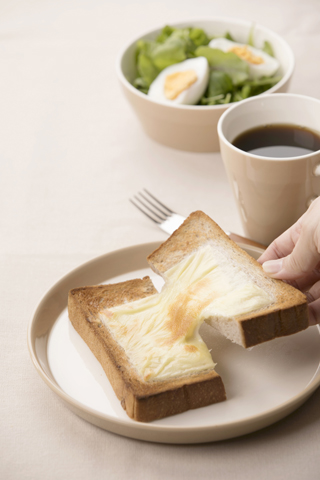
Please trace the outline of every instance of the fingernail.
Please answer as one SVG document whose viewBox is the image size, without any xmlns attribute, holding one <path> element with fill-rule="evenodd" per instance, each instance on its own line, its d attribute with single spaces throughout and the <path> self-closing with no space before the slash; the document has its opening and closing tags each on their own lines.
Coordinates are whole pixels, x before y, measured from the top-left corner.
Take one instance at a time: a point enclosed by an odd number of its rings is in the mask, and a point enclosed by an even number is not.
<svg viewBox="0 0 320 480">
<path fill-rule="evenodd" d="M 280 259 L 276 260 L 272 260 L 264 262 L 262 266 L 264 271 L 269 274 L 275 274 L 279 272 L 282 269 L 283 259 Z"/>
</svg>

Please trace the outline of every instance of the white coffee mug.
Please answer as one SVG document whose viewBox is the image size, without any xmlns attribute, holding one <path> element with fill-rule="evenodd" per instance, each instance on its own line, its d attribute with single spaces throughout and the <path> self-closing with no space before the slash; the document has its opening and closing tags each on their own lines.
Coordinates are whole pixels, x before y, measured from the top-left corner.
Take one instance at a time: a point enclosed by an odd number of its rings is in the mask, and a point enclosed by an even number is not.
<svg viewBox="0 0 320 480">
<path fill-rule="evenodd" d="M 218 123 L 218 131 L 221 154 L 236 201 L 246 235 L 252 239 L 267 245 L 288 228 L 305 212 L 310 204 L 320 193 L 320 150 L 308 154 L 295 157 L 277 158 L 261 156 L 246 152 L 235 147 L 232 143 L 239 135 L 253 128 L 275 124 L 294 125 L 306 128 L 320 134 L 320 101 L 307 96 L 292 94 L 271 94 L 257 96 L 237 103 L 226 111 L 221 117 Z"/>
</svg>

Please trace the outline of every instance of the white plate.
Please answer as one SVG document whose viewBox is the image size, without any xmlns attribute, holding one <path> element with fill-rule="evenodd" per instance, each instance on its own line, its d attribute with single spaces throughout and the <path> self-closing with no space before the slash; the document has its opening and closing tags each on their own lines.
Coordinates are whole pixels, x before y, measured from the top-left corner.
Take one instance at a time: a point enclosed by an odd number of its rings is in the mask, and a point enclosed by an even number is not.
<svg viewBox="0 0 320 480">
<path fill-rule="evenodd" d="M 223 379 L 228 401 L 187 412 L 147 424 L 133 421 L 125 413 L 99 363 L 69 322 L 67 311 L 67 295 L 71 288 L 134 278 L 150 275 L 158 289 L 163 282 L 147 266 L 146 257 L 160 244 L 149 243 L 106 254 L 82 265 L 65 276 L 48 291 L 39 304 L 30 323 L 28 331 L 28 344 L 31 357 L 38 372 L 50 388 L 59 395 L 76 414 L 90 422 L 112 432 L 132 438 L 165 443 L 196 443 L 220 440 L 245 434 L 260 429 L 277 421 L 292 412 L 304 402 L 320 384 L 320 336 L 318 327 L 312 327 L 301 333 L 271 341 L 247 350 L 228 341 L 206 325 L 200 328 L 202 335 L 208 346 L 217 365 L 216 369 Z M 261 252 L 258 248 L 241 245 L 251 256 L 258 257 Z"/>
</svg>

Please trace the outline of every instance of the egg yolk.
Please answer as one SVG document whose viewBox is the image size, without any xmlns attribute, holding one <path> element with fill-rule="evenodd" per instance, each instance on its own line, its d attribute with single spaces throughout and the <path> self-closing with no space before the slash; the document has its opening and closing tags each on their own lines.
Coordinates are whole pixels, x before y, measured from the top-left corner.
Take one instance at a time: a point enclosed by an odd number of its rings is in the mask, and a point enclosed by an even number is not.
<svg viewBox="0 0 320 480">
<path fill-rule="evenodd" d="M 173 100 L 179 96 L 183 91 L 187 89 L 193 84 L 197 81 L 197 73 L 193 70 L 182 71 L 173 73 L 166 76 L 164 84 L 164 93 L 167 99 Z"/>
<path fill-rule="evenodd" d="M 256 64 L 256 65 L 264 63 L 264 61 L 262 57 L 253 54 L 247 47 L 248 46 L 233 46 L 229 51 L 234 53 L 240 58 L 252 64 Z"/>
</svg>

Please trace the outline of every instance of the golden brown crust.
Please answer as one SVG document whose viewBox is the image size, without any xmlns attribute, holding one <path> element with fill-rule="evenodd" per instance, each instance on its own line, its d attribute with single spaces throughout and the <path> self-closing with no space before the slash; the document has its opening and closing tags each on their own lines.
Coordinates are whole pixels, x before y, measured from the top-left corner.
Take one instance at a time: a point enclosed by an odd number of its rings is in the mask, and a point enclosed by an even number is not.
<svg viewBox="0 0 320 480">
<path fill-rule="evenodd" d="M 97 322 L 97 316 L 101 309 L 109 308 L 123 303 L 123 296 L 120 291 L 125 292 L 127 302 L 157 293 L 149 277 L 140 280 L 133 280 L 117 284 L 77 288 L 69 291 L 68 306 L 69 316 L 71 323 L 89 347 L 103 367 L 115 392 L 127 414 L 135 420 L 147 422 L 224 400 L 226 399 L 225 390 L 221 378 L 213 369 L 201 374 L 187 376 L 165 381 L 144 382 L 130 363 L 124 351 L 104 325 Z"/>
<path fill-rule="evenodd" d="M 279 309 L 269 313 L 257 315 L 256 317 L 244 319 L 245 320 L 240 321 L 243 330 L 244 340 L 244 346 L 247 348 L 276 338 L 293 334 L 306 329 L 308 325 L 307 308 L 306 304 L 302 304 L 282 309 Z"/>
<path fill-rule="evenodd" d="M 190 214 L 188 218 L 184 222 L 173 234 L 154 251 L 147 258 L 151 268 L 158 274 L 163 274 L 172 267 L 183 260 L 187 256 L 204 245 L 210 243 L 214 238 L 216 242 L 221 238 L 223 242 L 229 239 L 220 227 L 209 217 L 199 210 Z"/>
<path fill-rule="evenodd" d="M 136 279 L 124 282 L 114 284 L 91 286 L 77 288 L 70 291 L 71 295 L 76 294 L 81 305 L 88 315 L 96 319 L 96 316 L 102 309 L 111 308 L 124 303 L 129 302 L 157 293 L 157 291 L 149 277 L 145 277 L 142 279 Z"/>
<path fill-rule="evenodd" d="M 271 293 L 274 298 L 274 302 L 268 306 L 253 313 L 237 317 L 242 333 L 242 345 L 246 348 L 275 338 L 298 332 L 308 327 L 308 313 L 306 297 L 302 292 L 279 280 L 272 279 L 265 274 L 260 264 L 243 250 L 225 234 L 221 228 L 209 217 L 199 210 L 190 215 L 180 227 L 157 249 L 147 258 L 151 267 L 156 273 L 163 275 L 167 270 L 204 245 L 210 244 L 215 248 L 225 253 L 230 261 L 239 265 L 251 275 L 260 287 Z"/>
</svg>

